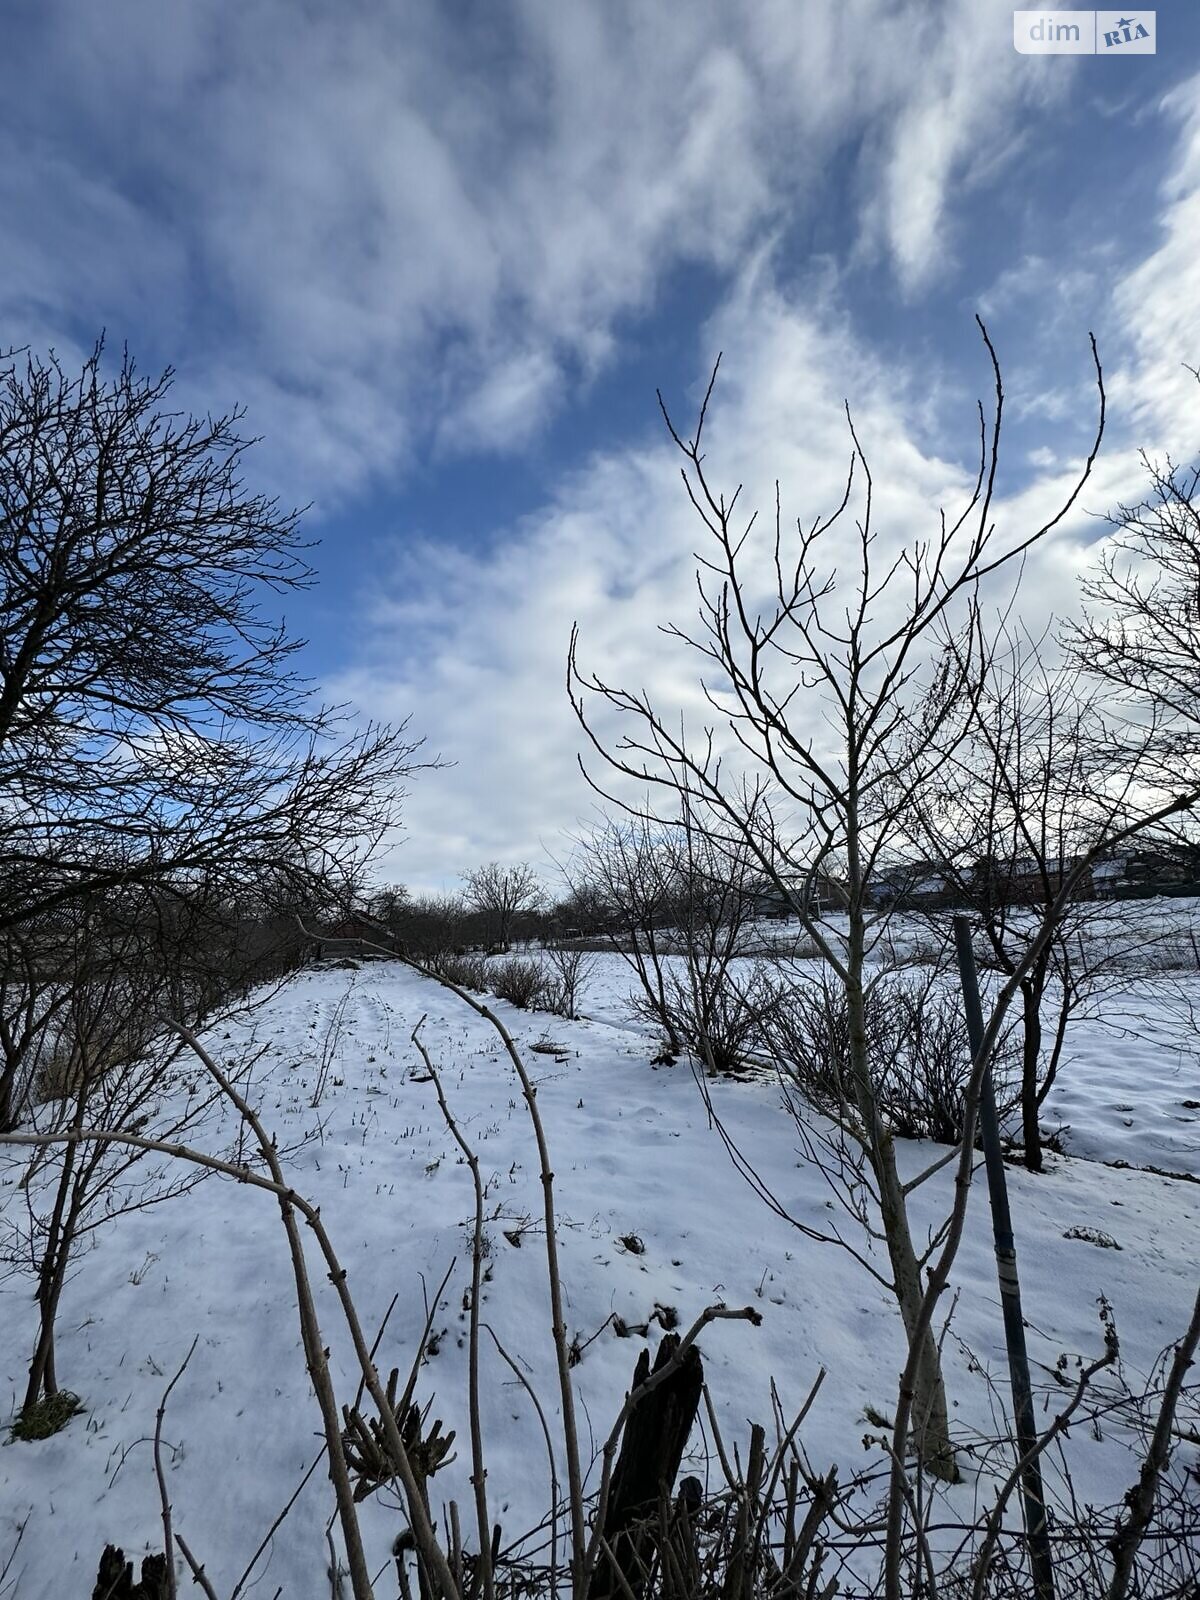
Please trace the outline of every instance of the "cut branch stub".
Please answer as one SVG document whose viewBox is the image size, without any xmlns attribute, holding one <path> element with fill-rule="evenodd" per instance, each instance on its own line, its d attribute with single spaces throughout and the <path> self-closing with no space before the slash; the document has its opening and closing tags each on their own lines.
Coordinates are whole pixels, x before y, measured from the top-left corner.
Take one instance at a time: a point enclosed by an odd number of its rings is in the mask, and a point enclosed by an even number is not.
<svg viewBox="0 0 1200 1600">
<path fill-rule="evenodd" d="M 605 1518 L 604 1539 L 633 1594 L 640 1595 L 648 1566 L 642 1557 L 648 1537 L 644 1524 L 655 1514 L 663 1495 L 670 1497 L 701 1398 L 704 1365 L 695 1344 L 688 1349 L 679 1368 L 632 1409 L 626 1421 Z M 636 1364 L 632 1388 L 634 1393 L 669 1362 L 680 1344 L 679 1334 L 669 1333 L 662 1336 L 652 1370 L 648 1349 L 643 1349 Z M 623 1588 L 611 1560 L 598 1562 L 589 1591 L 589 1600 L 605 1600 Z"/>
<path fill-rule="evenodd" d="M 107 1544 L 100 1560 L 92 1600 L 166 1600 L 169 1592 L 166 1558 L 160 1554 L 153 1554 L 142 1559 L 140 1583 L 134 1582 L 132 1561 L 126 1561 L 123 1549 Z"/>
</svg>

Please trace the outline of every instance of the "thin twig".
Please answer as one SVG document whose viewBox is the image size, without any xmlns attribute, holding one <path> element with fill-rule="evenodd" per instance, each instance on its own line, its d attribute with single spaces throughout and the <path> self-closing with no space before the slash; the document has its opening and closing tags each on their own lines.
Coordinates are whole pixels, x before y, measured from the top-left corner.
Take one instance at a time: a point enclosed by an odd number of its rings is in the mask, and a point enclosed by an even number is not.
<svg viewBox="0 0 1200 1600">
<path fill-rule="evenodd" d="M 194 1338 L 185 1358 L 164 1392 L 157 1410 L 153 1442 L 154 1463 L 160 1496 L 161 1511 L 164 1533 L 164 1546 L 168 1600 L 176 1600 L 177 1589 L 175 1576 L 172 1533 L 172 1510 L 161 1459 L 161 1433 L 169 1396 L 189 1364 L 198 1342 L 198 1333 Z"/>
</svg>

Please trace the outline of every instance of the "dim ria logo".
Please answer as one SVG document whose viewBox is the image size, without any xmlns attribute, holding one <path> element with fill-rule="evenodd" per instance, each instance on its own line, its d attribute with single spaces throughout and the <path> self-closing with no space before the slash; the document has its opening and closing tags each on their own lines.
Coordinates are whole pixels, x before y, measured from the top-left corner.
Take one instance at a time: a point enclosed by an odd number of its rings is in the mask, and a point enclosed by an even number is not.
<svg viewBox="0 0 1200 1600">
<path fill-rule="evenodd" d="M 1155 12 L 1133 12 L 1068 10 L 1050 11 L 1014 11 L 1014 46 L 1022 54 L 1144 55 L 1156 53 Z"/>
</svg>

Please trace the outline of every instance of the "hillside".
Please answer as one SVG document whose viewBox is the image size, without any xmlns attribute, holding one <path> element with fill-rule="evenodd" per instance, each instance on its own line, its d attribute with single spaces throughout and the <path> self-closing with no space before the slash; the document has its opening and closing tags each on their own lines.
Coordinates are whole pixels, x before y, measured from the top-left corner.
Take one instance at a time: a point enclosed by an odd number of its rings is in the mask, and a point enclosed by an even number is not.
<svg viewBox="0 0 1200 1600">
<path fill-rule="evenodd" d="M 699 1341 L 724 1441 L 744 1451 L 750 1420 L 772 1427 L 771 1379 L 790 1415 L 824 1366 L 828 1374 L 801 1436 L 816 1469 L 838 1459 L 846 1476 L 881 1459 L 864 1412 L 890 1408 L 904 1347 L 896 1306 L 845 1251 L 815 1242 L 767 1209 L 735 1169 L 686 1062 L 654 1069 L 654 1036 L 616 1017 L 624 974 L 615 959 L 600 962 L 575 1023 L 501 1006 L 536 1081 L 554 1167 L 567 1320 L 582 1353 L 574 1370 L 587 1460 L 607 1435 L 645 1339 L 717 1302 L 757 1307 L 763 1324 L 714 1324 Z M 18 1600 L 88 1594 L 105 1541 L 132 1552 L 162 1547 L 150 1437 L 162 1392 L 196 1338 L 195 1354 L 171 1397 L 163 1434 L 175 1525 L 226 1595 L 321 1449 L 278 1208 L 269 1196 L 213 1175 L 182 1199 L 119 1217 L 97 1231 L 66 1290 L 60 1320 L 59 1381 L 82 1396 L 85 1411 L 55 1438 L 0 1448 L 0 1567 L 25 1526 L 7 1583 Z M 410 1037 L 417 1022 L 488 1186 L 486 1321 L 534 1386 L 552 1424 L 557 1410 L 536 1157 L 525 1107 L 494 1032 L 437 984 L 391 962 L 305 971 L 205 1037 L 223 1065 L 254 1060 L 249 1089 L 299 1191 L 320 1206 L 367 1328 L 377 1330 L 394 1297 L 378 1364 L 407 1372 L 431 1297 L 452 1263 L 416 1393 L 457 1437 L 457 1459 L 433 1480 L 434 1501 L 469 1506 L 464 1289 L 469 1282 L 472 1186 Z M 1165 1013 L 1136 1040 L 1082 1023 L 1052 1111 L 1078 1131 L 1042 1177 L 1009 1168 L 1039 1413 L 1060 1404 L 1062 1375 L 1103 1348 L 1096 1301 L 1110 1301 L 1122 1342 L 1123 1377 L 1135 1391 L 1188 1320 L 1200 1227 L 1200 1184 L 1112 1166 L 1107 1157 L 1196 1173 L 1199 1079 L 1191 1043 Z M 1007 1388 L 986 1200 L 978 1184 L 953 1282 L 958 1297 L 945 1347 L 955 1434 L 965 1443 L 992 1435 Z M 543 1437 L 530 1401 L 485 1336 L 483 1422 L 492 1509 L 508 1543 L 546 1516 L 550 1490 Z M 832 1216 L 828 1181 L 802 1154 L 771 1082 L 715 1080 L 705 1086 L 726 1129 L 799 1223 L 821 1229 Z M 260 1596 L 327 1594 L 329 1483 L 319 1465 L 251 1577 Z M 1138 1470 L 1120 1406 L 1063 1441 L 1075 1495 L 1094 1504 L 1117 1501 Z M 28 1276 L 0 1283 L 0 1375 L 16 1408 L 34 1328 Z M 358 1379 L 328 1283 L 317 1294 L 340 1400 L 351 1401 Z M 404 1517 L 385 1493 L 363 1508 L 372 1572 L 386 1568 Z M 0 1156 L 0 1222 L 9 1254 L 22 1225 L 21 1152 Z M 985 1487 L 986 1461 L 945 1494 L 948 1522 L 974 1516 Z M 236 1118 L 214 1108 L 189 1140 L 216 1154 L 237 1144 Z M 712 1440 L 702 1411 L 685 1468 L 705 1479 Z M 182 1061 L 158 1113 L 167 1119 L 195 1077 Z M 923 1225 L 945 1204 L 947 1186 L 920 1191 Z M 929 1163 L 928 1148 L 904 1149 L 905 1172 Z"/>
</svg>

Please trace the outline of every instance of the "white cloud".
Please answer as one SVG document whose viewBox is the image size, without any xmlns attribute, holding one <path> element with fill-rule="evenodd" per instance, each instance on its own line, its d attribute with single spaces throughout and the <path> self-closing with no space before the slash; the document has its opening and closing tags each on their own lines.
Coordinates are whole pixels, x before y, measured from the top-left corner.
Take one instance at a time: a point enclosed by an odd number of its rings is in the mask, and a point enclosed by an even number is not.
<svg viewBox="0 0 1200 1600">
<path fill-rule="evenodd" d="M 524 351 L 502 352 L 494 363 L 485 364 L 484 373 L 464 399 L 441 423 L 436 434 L 439 450 L 463 454 L 472 450 L 505 451 L 517 449 L 530 442 L 540 431 L 561 386 L 561 372 L 550 351 L 533 347 Z"/>
<path fill-rule="evenodd" d="M 1097 271 L 1077 261 L 1050 260 L 1038 254 L 1027 254 L 1018 262 L 1002 271 L 992 285 L 977 300 L 980 315 L 987 319 L 1016 307 L 1026 308 L 1031 304 L 1037 308 L 1040 326 L 1053 328 L 1067 323 L 1073 336 L 1078 337 L 1077 309 L 1096 288 Z"/>
<path fill-rule="evenodd" d="M 1072 78 L 1070 62 L 1029 60 L 1012 50 L 1010 9 L 978 7 L 967 0 L 962 4 L 926 9 L 917 17 L 909 16 L 905 55 L 920 89 L 906 96 L 897 110 L 893 131 L 883 153 L 881 193 L 876 225 L 890 249 L 902 287 L 912 293 L 935 279 L 953 257 L 954 239 L 948 220 L 951 196 L 959 200 L 1017 154 L 1024 137 L 1024 116 L 1011 114 L 1022 104 L 1038 105 L 1067 92 Z"/>
<path fill-rule="evenodd" d="M 375 711 L 419 710 L 460 767 L 421 782 L 409 808 L 411 842 L 394 856 L 394 871 L 422 883 L 451 882 L 461 866 L 490 855 L 538 856 L 540 841 L 557 848 L 563 827 L 587 812 L 591 796 L 572 765 L 582 739 L 569 714 L 562 683 L 569 622 L 581 621 L 584 662 L 614 684 L 650 691 L 660 708 L 686 712 L 694 728 L 712 719 L 699 695 L 697 661 L 656 632 L 664 619 L 688 624 L 695 611 L 691 554 L 704 537 L 681 492 L 677 458 L 659 438 L 628 454 L 597 459 L 560 487 L 552 504 L 507 535 L 490 557 L 412 551 L 393 586 L 405 603 L 380 605 L 372 621 L 374 648 L 363 670 L 338 686 Z M 714 481 L 727 488 L 745 480 L 744 504 L 771 513 L 774 477 L 782 479 L 785 515 L 810 517 L 836 501 L 849 452 L 840 405 L 848 396 L 880 490 L 877 518 L 886 543 L 931 531 L 939 508 L 962 506 L 973 423 L 966 407 L 946 460 L 921 443 L 928 374 L 886 368 L 862 348 L 839 309 L 835 281 L 816 279 L 788 300 L 776 287 L 766 250 L 745 267 L 713 325 L 701 331 L 698 347 L 730 351 L 709 424 L 708 449 Z M 1077 578 L 1104 526 L 1097 518 L 1144 488 L 1138 446 L 1192 457 L 1200 434 L 1200 390 L 1179 363 L 1200 355 L 1200 103 L 1200 79 L 1177 94 L 1168 108 L 1179 117 L 1179 145 L 1158 232 L 1140 262 L 1112 281 L 1111 311 L 1130 333 L 1122 362 L 1108 371 L 1109 429 L 1104 452 L 1079 504 L 1059 530 L 1027 558 L 1020 611 L 1034 631 L 1077 604 Z M 1007 460 L 1018 479 L 1033 467 L 1034 479 L 1015 490 L 1007 473 L 994 511 L 1001 538 L 1020 538 L 1053 514 L 1072 489 L 1082 465 L 1078 444 L 1096 408 L 1094 383 L 1083 348 L 1043 399 L 1029 386 L 1045 375 L 1010 375 L 1008 401 L 1014 415 L 1043 417 L 1043 443 Z M 994 289 L 998 305 L 1036 293 L 1048 268 L 1037 260 L 1023 263 Z M 674 407 L 685 432 L 693 418 L 686 399 Z M 986 397 L 990 380 L 981 356 L 977 387 Z"/>
<path fill-rule="evenodd" d="M 934 28 L 919 0 L 847 0 L 835 7 L 796 7 L 791 0 L 664 9 L 629 0 L 550 7 L 539 0 L 478 12 L 468 28 L 429 0 L 392 8 L 192 0 L 184 13 L 136 0 L 85 8 L 46 0 L 8 82 L 7 245 L 0 317 L 35 332 L 91 318 L 179 355 L 189 396 L 214 405 L 245 397 L 290 498 L 326 500 L 400 466 L 433 435 L 467 448 L 522 444 L 560 401 L 564 372 L 594 372 L 610 358 L 617 319 L 650 305 L 669 267 L 693 259 L 727 270 L 813 195 L 845 141 L 866 137 L 862 169 L 852 197 L 863 235 L 891 253 L 908 284 L 929 279 L 945 249 L 948 191 L 1004 146 L 1011 108 L 1039 90 L 1036 72 L 1012 53 L 1000 0 L 954 0 Z"/>
<path fill-rule="evenodd" d="M 552 502 L 501 538 L 489 554 L 470 555 L 443 547 L 405 548 L 373 592 L 361 664 L 331 687 L 376 716 L 412 711 L 456 768 L 422 778 L 406 808 L 408 841 L 395 852 L 387 870 L 421 886 L 452 885 L 459 870 L 491 856 L 546 861 L 542 847 L 561 852 L 564 832 L 595 803 L 573 760 L 586 743 L 568 707 L 564 686 L 566 646 L 572 621 L 580 624 L 582 664 L 616 686 L 649 693 L 669 718 L 684 713 L 693 735 L 715 719 L 700 691 L 703 661 L 658 630 L 667 621 L 690 627 L 696 614 L 693 553 L 708 540 L 678 481 L 679 457 L 663 434 L 628 452 L 601 456 L 560 485 Z M 762 541 L 751 576 L 766 591 L 776 475 L 781 480 L 785 528 L 832 509 L 841 497 L 851 450 L 841 403 L 848 396 L 874 478 L 880 553 L 937 529 L 939 506 L 953 516 L 970 497 L 971 473 L 920 446 L 909 423 L 915 378 L 884 366 L 859 345 L 828 293 L 781 294 L 761 261 L 748 270 L 701 343 L 730 350 L 707 424 L 707 463 L 714 485 L 729 493 L 742 481 L 745 515 L 758 506 Z M 1066 492 L 1080 464 L 1063 462 L 1042 483 L 996 506 L 1000 540 L 1020 538 Z M 1029 561 L 1026 588 L 1046 610 L 1071 598 L 1079 545 L 1067 537 Z M 690 433 L 701 388 L 669 400 L 681 433 Z M 951 448 L 969 457 L 977 423 L 967 405 Z M 853 564 L 852 528 L 830 546 L 830 559 Z M 991 376 L 981 349 L 977 382 L 986 396 Z"/>
<path fill-rule="evenodd" d="M 1126 364 L 1112 375 L 1111 390 L 1114 406 L 1122 411 L 1139 443 L 1152 454 L 1190 455 L 1195 452 L 1200 434 L 1200 389 L 1187 367 L 1200 367 L 1200 77 L 1194 77 L 1164 100 L 1162 110 L 1178 126 L 1176 160 L 1161 193 L 1164 204 L 1159 220 L 1159 236 L 1142 262 L 1114 286 L 1113 308 L 1131 350 Z"/>
<path fill-rule="evenodd" d="M 1000 0 L 953 0 L 933 13 L 921 0 L 647 7 L 638 0 L 488 8 L 467 31 L 430 0 L 389 9 L 194 0 L 183 11 L 137 0 L 80 8 L 46 0 L 39 79 L 60 85 L 49 115 L 31 73 L 9 78 L 10 160 L 0 165 L 8 228 L 0 247 L 0 306 L 7 338 L 95 320 L 154 333 L 168 351 L 189 351 L 183 377 L 204 403 L 245 399 L 291 500 L 345 495 L 424 450 L 499 449 L 525 443 L 559 403 L 567 373 L 591 376 L 612 358 L 622 316 L 650 307 L 669 267 L 696 259 L 736 275 L 720 315 L 697 335 L 697 365 L 722 344 L 730 354 L 709 427 L 713 475 L 769 516 L 778 475 L 788 515 L 810 517 L 837 502 L 849 453 L 840 403 L 849 396 L 877 479 L 884 543 L 935 529 L 938 505 L 961 505 L 975 422 L 968 407 L 944 458 L 926 441 L 934 375 L 888 369 L 862 349 L 840 312 L 834 283 L 813 279 L 789 301 L 774 284 L 769 241 L 824 185 L 830 160 L 857 139 L 862 151 L 843 198 L 863 250 L 887 253 L 907 289 L 929 284 L 955 247 L 951 201 L 1013 156 L 1022 109 L 1064 89 L 1070 64 L 1016 57 Z M 658 435 L 619 455 L 600 456 L 558 486 L 549 504 L 478 554 L 410 544 L 365 578 L 359 661 L 329 688 L 375 716 L 406 716 L 459 766 L 415 785 L 397 874 L 431 885 L 484 858 L 534 855 L 591 803 L 571 760 L 580 742 L 562 688 L 569 626 L 580 620 L 585 664 L 703 723 L 696 661 L 655 630 L 695 615 L 692 552 L 704 536 L 683 496 L 671 447 Z M 1200 358 L 1200 104 L 1194 84 L 1175 97 L 1182 144 L 1159 239 L 1113 294 L 1133 340 L 1131 360 L 1112 379 L 1113 410 L 1146 442 L 1180 436 L 1194 395 L 1176 363 Z M 1090 403 L 1084 362 L 1045 398 L 1040 480 L 996 509 L 1014 535 L 1046 515 L 1076 471 L 1054 425 Z M 1081 542 L 1063 536 L 1031 560 L 1026 589 L 1043 608 L 1069 600 Z M 1086 496 L 1094 510 L 1137 488 L 1126 437 Z M 1032 262 L 995 294 L 1029 292 L 1044 269 Z M 685 428 L 697 393 L 675 404 Z"/>
</svg>

